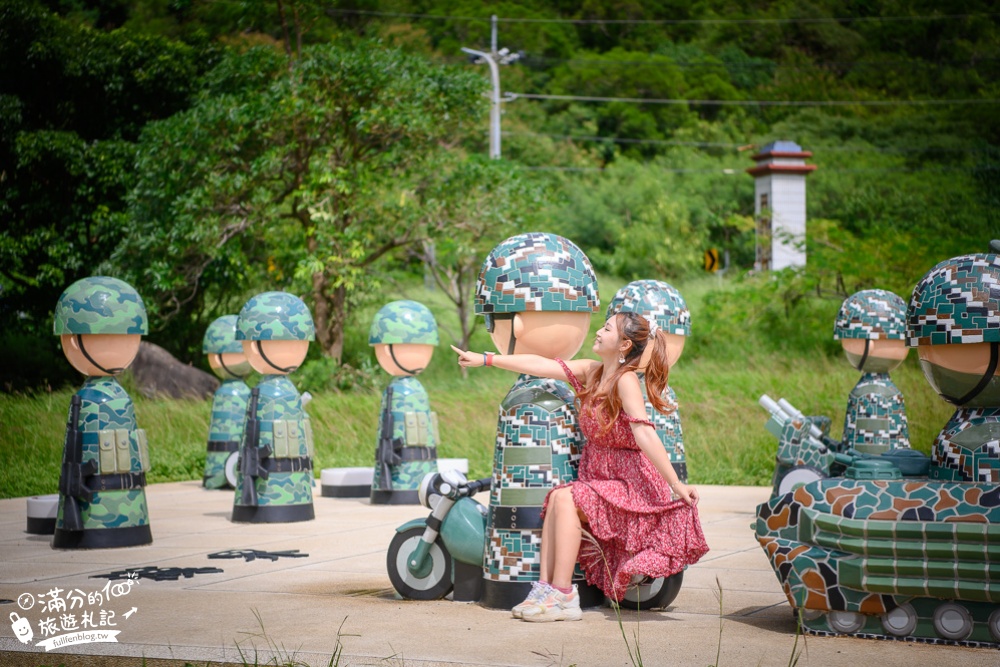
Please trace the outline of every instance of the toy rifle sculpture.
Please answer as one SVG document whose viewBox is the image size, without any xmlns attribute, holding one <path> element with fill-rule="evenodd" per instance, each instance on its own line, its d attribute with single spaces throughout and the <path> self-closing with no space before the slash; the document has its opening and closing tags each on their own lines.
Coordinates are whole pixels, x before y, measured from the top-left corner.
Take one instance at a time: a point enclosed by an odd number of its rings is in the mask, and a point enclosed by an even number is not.
<svg viewBox="0 0 1000 667">
<path fill-rule="evenodd" d="M 97 472 L 97 462 L 92 459 L 83 464 L 83 449 L 82 434 L 78 427 L 82 402 L 79 395 L 74 395 L 71 400 L 71 404 L 64 442 L 64 456 L 59 484 L 59 492 L 65 499 L 63 511 L 63 529 L 71 531 L 83 531 L 83 522 L 80 505 L 80 501 L 90 501 L 92 492 L 84 480 Z"/>
<path fill-rule="evenodd" d="M 267 469 L 262 464 L 262 460 L 267 458 L 271 455 L 272 451 L 270 446 L 259 447 L 260 435 L 259 424 L 257 420 L 257 407 L 260 389 L 256 387 L 251 390 L 250 398 L 248 402 L 246 424 L 244 431 L 244 439 L 240 456 L 240 471 L 244 476 L 241 501 L 243 505 L 258 505 L 256 482 L 257 478 L 267 479 L 269 474 Z"/>
<path fill-rule="evenodd" d="M 393 438 L 394 426 L 394 419 L 392 413 L 392 403 L 393 389 L 391 385 L 385 392 L 385 408 L 382 413 L 379 439 L 377 449 L 377 461 L 379 468 L 379 489 L 386 491 L 391 491 L 393 487 L 392 482 L 391 467 L 400 465 L 402 461 L 401 451 L 403 444 L 402 439 Z"/>
</svg>

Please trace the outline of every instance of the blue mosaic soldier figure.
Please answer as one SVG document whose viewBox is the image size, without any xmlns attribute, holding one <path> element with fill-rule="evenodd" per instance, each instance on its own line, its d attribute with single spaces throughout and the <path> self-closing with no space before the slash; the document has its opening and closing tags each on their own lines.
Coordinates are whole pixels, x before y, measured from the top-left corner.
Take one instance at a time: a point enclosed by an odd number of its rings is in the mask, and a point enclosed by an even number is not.
<svg viewBox="0 0 1000 667">
<path fill-rule="evenodd" d="M 312 497 L 313 475 L 313 434 L 308 414 L 304 411 L 299 393 L 287 376 L 302 364 L 315 333 L 313 319 L 305 303 L 293 295 L 283 292 L 267 292 L 252 297 L 243 307 L 238 317 L 236 338 L 241 341 L 249 364 L 264 377 L 250 393 L 238 466 L 236 490 L 232 518 L 234 522 L 281 523 L 311 520 L 315 517 Z"/>
<path fill-rule="evenodd" d="M 241 342 L 236 339 L 237 315 L 225 315 L 214 320 L 206 330 L 203 340 L 202 352 L 207 355 L 211 369 L 223 381 L 214 394 L 209 430 L 203 486 L 208 489 L 222 489 L 230 486 L 226 473 L 227 462 L 238 454 L 243 432 L 243 424 L 251 391 L 244 380 L 253 370 L 245 356 Z"/>
<path fill-rule="evenodd" d="M 382 395 L 373 482 L 370 500 L 372 504 L 419 504 L 418 490 L 425 474 L 437 472 L 437 446 L 440 441 L 437 416 L 430 408 L 427 392 L 416 376 L 427 367 L 439 342 L 436 322 L 428 307 L 411 300 L 400 300 L 384 305 L 376 315 L 369 331 L 369 344 L 373 346 L 380 367 L 394 377 Z"/>
<path fill-rule="evenodd" d="M 60 336 L 62 348 L 72 366 L 87 377 L 82 387 L 73 397 L 67 424 L 59 486 L 59 501 L 52 547 L 60 549 L 124 547 L 150 544 L 152 540 L 145 490 L 146 474 L 150 466 L 145 430 L 138 428 L 131 399 L 114 377 L 131 364 L 148 329 L 147 317 L 143 301 L 134 288 L 120 280 L 108 277 L 90 277 L 75 282 L 64 291 L 57 303 L 54 318 L 54 333 Z"/>
<path fill-rule="evenodd" d="M 940 263 L 924 277 L 915 289 L 910 302 L 910 316 L 907 327 L 908 345 L 917 348 L 924 376 L 944 400 L 956 406 L 957 410 L 934 441 L 929 477 L 946 481 L 1000 483 L 1000 349 L 1000 240 L 990 243 L 990 253 L 960 256 Z M 1000 615 L 998 615 L 996 640 L 1000 641 Z"/>
<path fill-rule="evenodd" d="M 481 604 L 487 607 L 509 609 L 524 599 L 540 576 L 541 506 L 552 487 L 576 479 L 576 468 L 583 444 L 571 387 L 564 382 L 520 375 L 500 405 L 484 559 L 484 582 Z M 588 333 L 592 314 L 599 308 L 596 276 L 586 255 L 569 240 L 551 233 L 529 233 L 511 237 L 497 245 L 486 258 L 478 279 L 475 298 L 475 312 L 484 316 L 486 327 L 500 354 L 530 353 L 552 358 L 571 359 L 579 350 Z M 583 605 L 599 604 L 604 598 L 596 588 L 587 586 L 578 570 L 577 577 Z"/>
<path fill-rule="evenodd" d="M 681 294 L 666 282 L 655 280 L 638 280 L 630 283 L 619 290 L 612 299 L 607 310 L 606 319 L 619 312 L 636 312 L 651 320 L 661 330 L 668 335 L 668 363 L 671 370 L 682 354 L 685 342 L 691 331 L 690 312 Z M 672 386 L 668 385 L 666 392 L 667 402 L 675 408 L 671 413 L 664 414 L 653 408 L 647 397 L 647 391 L 642 372 L 639 372 L 640 384 L 646 404 L 647 417 L 654 423 L 658 435 L 680 480 L 686 483 L 687 479 L 686 461 L 680 415 L 677 398 Z M 649 348 L 639 366 L 644 369 L 653 348 Z"/>
<path fill-rule="evenodd" d="M 903 395 L 889 377 L 889 372 L 903 362 L 908 351 L 905 345 L 906 305 L 902 298 L 889 291 L 874 289 L 857 292 L 844 301 L 835 320 L 834 339 L 840 341 L 850 364 L 863 374 L 849 396 L 842 439 L 842 449 L 854 449 L 864 454 L 880 454 L 893 449 L 910 448 L 907 420 Z"/>
</svg>

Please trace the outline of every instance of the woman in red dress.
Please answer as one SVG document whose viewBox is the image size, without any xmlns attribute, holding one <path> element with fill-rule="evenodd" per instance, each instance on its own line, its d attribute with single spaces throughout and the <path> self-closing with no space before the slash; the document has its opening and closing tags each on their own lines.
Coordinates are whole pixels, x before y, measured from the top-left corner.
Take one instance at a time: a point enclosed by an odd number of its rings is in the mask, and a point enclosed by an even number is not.
<svg viewBox="0 0 1000 667">
<path fill-rule="evenodd" d="M 668 377 L 666 337 L 654 324 L 636 313 L 622 312 L 610 317 L 595 338 L 593 350 L 602 360 L 555 360 L 535 355 L 497 355 L 452 349 L 459 355 L 459 364 L 464 367 L 491 365 L 515 372 L 569 381 L 578 395 L 580 426 L 587 440 L 580 460 L 577 481 L 555 487 L 547 497 L 543 513 L 540 576 L 526 600 L 512 609 L 514 617 L 533 622 L 581 619 L 579 596 L 571 578 L 578 559 L 589 583 L 596 585 L 610 598 L 621 600 L 633 576 L 667 577 L 698 561 L 708 550 L 697 513 L 698 490 L 680 481 L 645 411 L 645 404 L 636 372 L 648 346 L 653 346 L 644 370 L 648 399 L 661 413 L 671 409 L 662 398 Z"/>
</svg>

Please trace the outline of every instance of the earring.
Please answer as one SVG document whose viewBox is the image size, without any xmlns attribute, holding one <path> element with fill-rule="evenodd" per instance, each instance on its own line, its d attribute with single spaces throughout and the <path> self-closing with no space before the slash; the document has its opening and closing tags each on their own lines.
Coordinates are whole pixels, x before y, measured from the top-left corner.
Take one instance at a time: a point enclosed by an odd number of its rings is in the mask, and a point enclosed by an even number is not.
<svg viewBox="0 0 1000 667">
<path fill-rule="evenodd" d="M 619 357 L 618 362 L 620 364 L 624 364 L 626 360 L 623 354 Z"/>
</svg>

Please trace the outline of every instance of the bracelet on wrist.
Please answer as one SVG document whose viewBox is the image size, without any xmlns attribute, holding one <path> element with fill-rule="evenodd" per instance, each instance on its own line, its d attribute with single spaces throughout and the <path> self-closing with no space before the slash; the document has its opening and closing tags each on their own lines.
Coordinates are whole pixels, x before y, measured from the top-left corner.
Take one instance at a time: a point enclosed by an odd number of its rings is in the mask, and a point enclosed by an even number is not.
<svg viewBox="0 0 1000 667">
<path fill-rule="evenodd" d="M 494 353 L 490 352 L 484 352 L 484 366 L 493 366 L 493 361 Z"/>
</svg>

